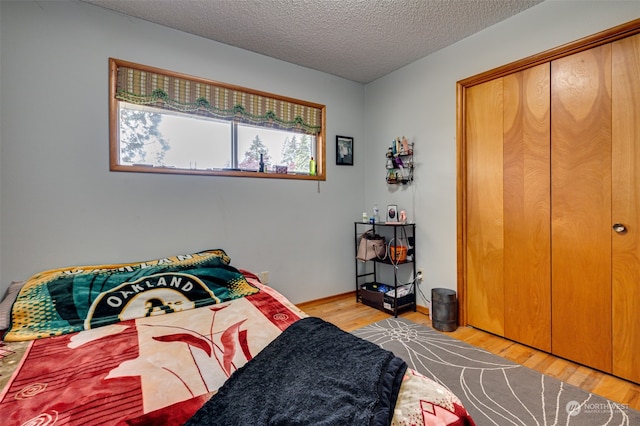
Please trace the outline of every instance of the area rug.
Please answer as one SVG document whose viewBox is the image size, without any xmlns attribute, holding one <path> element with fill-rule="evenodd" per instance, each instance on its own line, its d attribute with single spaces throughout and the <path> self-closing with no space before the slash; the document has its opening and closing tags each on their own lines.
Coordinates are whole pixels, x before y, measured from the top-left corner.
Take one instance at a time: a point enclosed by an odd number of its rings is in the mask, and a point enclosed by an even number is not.
<svg viewBox="0 0 640 426">
<path fill-rule="evenodd" d="M 403 318 L 389 318 L 357 330 L 353 334 L 377 344 L 405 360 L 410 367 L 444 385 L 458 396 L 478 426 L 491 425 L 515 425 L 528 426 L 532 425 L 619 426 L 640 426 L 640 412 L 633 410 L 626 405 L 614 402 L 505 359 L 486 351 L 438 332 L 429 327 L 414 323 Z"/>
</svg>

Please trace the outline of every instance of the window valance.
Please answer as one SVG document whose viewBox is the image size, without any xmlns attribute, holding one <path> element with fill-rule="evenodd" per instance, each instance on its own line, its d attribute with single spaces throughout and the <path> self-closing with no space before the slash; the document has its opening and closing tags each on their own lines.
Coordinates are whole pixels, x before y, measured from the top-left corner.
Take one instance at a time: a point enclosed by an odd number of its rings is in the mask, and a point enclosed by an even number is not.
<svg viewBox="0 0 640 426">
<path fill-rule="evenodd" d="M 117 73 L 115 97 L 119 100 L 139 105 L 145 105 L 197 115 L 209 116 L 214 118 L 244 122 L 315 135 L 320 134 L 322 127 L 322 109 L 312 104 L 281 97 L 268 95 L 264 93 L 216 82 L 168 72 L 125 62 L 116 62 Z"/>
</svg>

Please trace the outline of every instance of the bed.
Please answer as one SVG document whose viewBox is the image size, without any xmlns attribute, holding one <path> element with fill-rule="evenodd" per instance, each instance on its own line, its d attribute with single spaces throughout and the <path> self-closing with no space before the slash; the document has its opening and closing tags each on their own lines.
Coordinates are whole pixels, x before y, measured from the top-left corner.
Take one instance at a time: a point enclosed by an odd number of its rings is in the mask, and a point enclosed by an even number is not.
<svg viewBox="0 0 640 426">
<path fill-rule="evenodd" d="M 0 345 L 0 416 L 3 425 L 48 425 L 325 424 L 352 424 L 437 425 L 474 425 L 459 399 L 446 388 L 406 367 L 405 362 L 374 344 L 349 334 L 318 318 L 309 317 L 271 287 L 262 284 L 254 274 L 234 267 L 224 250 L 218 249 L 148 261 L 111 265 L 78 266 L 43 271 L 23 283 L 13 283 L 0 307 L 0 328 L 7 327 Z"/>
</svg>

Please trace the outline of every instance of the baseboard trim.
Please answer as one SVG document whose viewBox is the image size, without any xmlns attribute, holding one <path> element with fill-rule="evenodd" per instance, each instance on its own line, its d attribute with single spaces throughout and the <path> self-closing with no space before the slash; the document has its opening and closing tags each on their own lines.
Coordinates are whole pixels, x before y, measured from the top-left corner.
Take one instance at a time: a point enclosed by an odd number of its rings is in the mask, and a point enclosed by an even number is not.
<svg viewBox="0 0 640 426">
<path fill-rule="evenodd" d="M 344 298 L 345 297 L 350 296 L 355 298 L 355 291 L 351 291 L 349 292 L 343 293 L 312 300 L 295 304 L 300 309 L 304 310 L 304 306 L 307 305 L 318 304 L 325 303 Z"/>
</svg>

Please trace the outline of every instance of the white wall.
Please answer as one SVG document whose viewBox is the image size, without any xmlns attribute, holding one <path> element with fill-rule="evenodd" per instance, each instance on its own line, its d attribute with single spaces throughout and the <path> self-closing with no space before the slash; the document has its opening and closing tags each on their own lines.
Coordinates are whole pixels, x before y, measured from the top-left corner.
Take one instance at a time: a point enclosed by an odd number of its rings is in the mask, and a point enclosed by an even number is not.
<svg viewBox="0 0 640 426">
<path fill-rule="evenodd" d="M 364 205 L 363 85 L 111 12 L 95 6 L 74 1 L 54 2 L 1 2 L 1 66 L 0 209 L 1 296 L 11 280 L 24 279 L 43 269 L 80 264 L 134 261 L 221 247 L 231 256 L 233 265 L 256 272 L 269 271 L 270 284 L 296 303 L 353 290 L 353 220 L 358 219 Z M 108 164 L 108 57 L 112 57 L 327 105 L 327 181 L 319 183 L 307 181 L 142 174 L 110 172 Z M 355 137 L 355 166 L 335 166 L 335 134 Z"/>
<path fill-rule="evenodd" d="M 365 86 L 103 10 L 95 6 L 73 2 L 1 2 L 0 145 L 0 295 L 11 280 L 22 279 L 42 269 L 64 265 L 139 260 L 215 247 L 227 249 L 233 264 L 256 272 L 269 271 L 271 284 L 296 303 L 353 290 L 353 222 L 376 202 L 383 212 L 387 204 L 398 204 L 418 224 L 417 260 L 426 277 L 421 289 L 427 298 L 432 287 L 456 288 L 456 81 L 640 17 L 640 1 L 548 1 Z M 316 183 L 236 178 L 149 175 L 108 172 L 107 91 L 107 60 L 110 56 L 315 102 L 327 105 L 328 180 L 318 188 Z M 384 154 L 392 137 L 404 135 L 416 142 L 416 181 L 412 186 L 386 186 Z M 355 136 L 355 167 L 335 166 L 335 134 Z"/>
<path fill-rule="evenodd" d="M 640 17 L 640 1 L 586 1 L 548 0 L 538 5 L 376 81 L 365 86 L 365 137 L 369 144 L 366 156 L 366 205 L 397 204 L 408 211 L 417 224 L 417 266 L 424 271 L 425 280 L 421 286 L 423 294 L 429 299 L 432 287 L 456 288 L 456 82 L 463 79 L 604 30 Z M 409 188 L 387 186 L 384 181 L 384 156 L 391 138 L 404 135 L 415 141 L 416 161 L 415 184 Z M 420 296 L 419 303 L 426 304 Z"/>
</svg>

